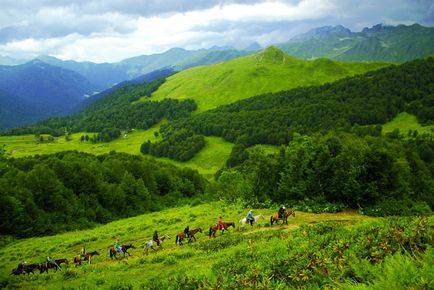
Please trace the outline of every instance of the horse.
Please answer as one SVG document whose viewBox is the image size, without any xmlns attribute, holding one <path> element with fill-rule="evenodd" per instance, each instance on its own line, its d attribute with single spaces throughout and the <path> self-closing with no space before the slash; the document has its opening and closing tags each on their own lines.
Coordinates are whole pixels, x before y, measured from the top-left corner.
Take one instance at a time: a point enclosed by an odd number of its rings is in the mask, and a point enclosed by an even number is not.
<svg viewBox="0 0 434 290">
<path fill-rule="evenodd" d="M 195 228 L 189 232 L 188 243 L 190 243 L 193 238 L 195 242 L 196 240 L 196 239 L 194 235 L 198 232 L 202 233 L 202 229 L 200 228 Z M 180 245 L 182 245 L 182 240 L 186 238 L 184 232 L 177 234 L 175 244 L 177 244 L 179 242 Z"/>
<path fill-rule="evenodd" d="M 263 215 L 261 214 L 254 216 L 254 220 L 253 223 L 257 223 L 259 219 L 265 219 Z M 244 218 L 240 220 L 241 226 L 244 227 L 245 227 L 246 223 L 248 223 L 247 218 Z"/>
<path fill-rule="evenodd" d="M 135 247 L 131 244 L 129 245 L 121 245 L 122 253 L 123 251 L 123 255 L 125 258 L 125 254 L 128 254 L 130 257 L 130 253 L 127 252 L 129 248 L 135 249 Z M 111 258 L 116 258 L 116 256 L 119 252 L 118 251 L 115 247 L 111 247 L 109 251 L 110 257 Z"/>
<path fill-rule="evenodd" d="M 144 247 L 143 252 L 146 252 L 147 255 L 149 253 L 149 249 L 156 251 L 153 246 L 158 244 L 153 240 L 151 240 L 146 242 Z M 163 247 L 162 245 L 165 239 L 170 239 L 170 236 L 166 235 L 164 235 L 159 239 L 160 241 L 159 247 L 162 249 Z"/>
<path fill-rule="evenodd" d="M 81 265 L 81 261 L 89 261 L 89 264 L 91 264 L 91 258 L 96 255 L 100 255 L 97 251 L 93 251 L 82 255 L 76 256 L 74 258 L 74 262 L 77 267 L 77 264 Z"/>
<path fill-rule="evenodd" d="M 44 263 L 39 264 L 38 269 L 40 270 L 40 274 L 44 273 L 44 272 L 48 273 L 48 269 L 55 269 L 55 271 L 56 273 L 58 269 L 62 269 L 61 268 L 57 263 L 44 262 Z"/>
<path fill-rule="evenodd" d="M 219 225 L 217 224 L 213 224 L 209 229 L 209 236 L 211 239 L 211 236 L 216 237 L 216 231 L 219 230 Z M 222 235 L 224 232 L 224 230 L 229 230 L 227 229 L 231 226 L 235 228 L 235 223 L 233 222 L 223 222 L 224 228 L 222 231 Z"/>
<path fill-rule="evenodd" d="M 294 218 L 295 216 L 295 211 L 291 209 L 286 209 L 284 215 L 282 218 L 279 218 L 279 216 L 277 212 L 273 214 L 270 218 L 270 223 L 272 226 L 275 221 L 276 223 L 276 225 L 279 220 L 282 220 L 282 225 L 283 223 L 288 224 L 288 220 L 287 222 L 288 217 L 292 215 Z"/>
<path fill-rule="evenodd" d="M 33 270 L 34 271 L 37 269 L 39 269 L 40 264 L 31 264 L 27 265 L 23 265 L 23 269 L 22 270 L 18 267 L 12 270 L 12 273 L 9 275 L 14 275 L 27 274 L 29 275 L 30 273 L 34 274 Z"/>
</svg>

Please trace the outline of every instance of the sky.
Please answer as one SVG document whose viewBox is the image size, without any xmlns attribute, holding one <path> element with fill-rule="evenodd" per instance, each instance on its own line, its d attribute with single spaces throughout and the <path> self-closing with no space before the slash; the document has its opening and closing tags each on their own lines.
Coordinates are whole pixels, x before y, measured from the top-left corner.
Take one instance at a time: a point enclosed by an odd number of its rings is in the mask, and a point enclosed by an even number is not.
<svg viewBox="0 0 434 290">
<path fill-rule="evenodd" d="M 212 0 L 208 1 L 182 0 L 78 0 L 74 1 L 60 0 L 0 0 L 0 56 L 6 56 L 18 59 L 29 59 L 42 55 L 51 55 L 64 60 L 70 59 L 79 61 L 112 62 L 139 55 L 159 53 L 175 47 L 190 49 L 209 48 L 213 46 L 231 46 L 241 49 L 255 43 L 265 47 L 271 44 L 285 42 L 295 35 L 305 32 L 312 28 L 330 25 L 342 25 L 356 32 L 379 23 L 390 25 L 419 23 L 425 26 L 434 26 L 434 0 L 239 0 Z"/>
</svg>

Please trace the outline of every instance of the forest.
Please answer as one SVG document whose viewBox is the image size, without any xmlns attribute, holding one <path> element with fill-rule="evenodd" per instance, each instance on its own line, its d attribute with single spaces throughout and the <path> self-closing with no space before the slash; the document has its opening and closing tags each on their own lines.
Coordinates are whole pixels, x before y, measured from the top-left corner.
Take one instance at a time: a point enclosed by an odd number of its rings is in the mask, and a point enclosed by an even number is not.
<svg viewBox="0 0 434 290">
<path fill-rule="evenodd" d="M 390 134 L 386 136 L 358 135 L 342 132 L 330 132 L 324 135 L 316 134 L 310 136 L 295 134 L 291 142 L 286 146 L 282 146 L 279 154 L 269 155 L 260 150 L 248 150 L 238 147 L 237 153 L 244 158 L 238 160 L 230 159 L 232 168 L 222 169 L 216 177 L 220 195 L 231 201 L 241 198 L 249 207 L 269 204 L 287 204 L 297 209 L 307 211 L 309 207 L 317 207 L 316 212 L 347 208 L 357 209 L 366 214 L 375 216 L 394 215 L 420 215 L 431 214 L 434 207 L 434 142 L 431 134 L 422 134 L 415 137 Z M 333 207 L 328 209 L 320 207 Z"/>
<path fill-rule="evenodd" d="M 99 156 L 71 151 L 49 155 L 37 156 L 17 159 L 5 158 L 4 154 L 0 154 L 0 232 L 4 235 L 12 235 L 18 237 L 27 237 L 45 235 L 85 228 L 123 218 L 160 210 L 168 206 L 180 205 L 184 198 L 202 195 L 207 181 L 196 171 L 186 168 L 182 169 L 144 157 L 112 152 L 108 154 Z"/>
<path fill-rule="evenodd" d="M 406 111 L 417 116 L 419 122 L 423 124 L 431 124 L 434 119 L 434 58 L 413 61 L 397 66 L 389 67 L 319 86 L 303 87 L 277 93 L 262 95 L 247 99 L 186 118 L 179 119 L 160 128 L 164 136 L 165 131 L 173 132 L 182 128 L 188 128 L 199 134 L 210 136 L 219 136 L 233 143 L 239 143 L 249 146 L 256 144 L 272 144 L 277 145 L 288 144 L 294 133 L 309 134 L 337 129 L 351 131 L 353 126 L 373 125 L 382 124 L 390 120 L 400 112 Z"/>
</svg>

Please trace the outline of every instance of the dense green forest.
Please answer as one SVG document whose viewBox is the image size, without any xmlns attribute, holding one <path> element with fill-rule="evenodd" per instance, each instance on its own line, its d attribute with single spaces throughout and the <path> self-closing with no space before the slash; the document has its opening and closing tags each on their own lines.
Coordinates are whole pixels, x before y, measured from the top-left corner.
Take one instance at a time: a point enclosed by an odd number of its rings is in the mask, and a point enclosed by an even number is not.
<svg viewBox="0 0 434 290">
<path fill-rule="evenodd" d="M 434 208 L 434 141 L 431 134 L 401 137 L 391 134 L 387 136 L 358 135 L 341 132 L 330 132 L 325 135 L 317 134 L 310 136 L 303 136 L 296 134 L 288 146 L 282 146 L 280 154 L 267 155 L 259 150 L 247 151 L 241 147 L 237 149 L 238 155 L 243 157 L 240 164 L 230 169 L 222 170 L 217 176 L 217 186 L 220 190 L 220 195 L 229 200 L 240 199 L 251 205 L 267 203 L 270 199 L 274 204 L 286 204 L 294 207 L 299 206 L 304 210 L 311 205 L 316 206 L 324 206 L 342 205 L 338 208 L 357 208 L 370 215 L 399 215 L 430 214 Z"/>
<path fill-rule="evenodd" d="M 165 131 L 173 132 L 182 128 L 189 128 L 198 134 L 220 136 L 233 143 L 241 143 L 248 146 L 256 144 L 286 144 L 291 140 L 293 133 L 310 134 L 317 132 L 325 132 L 332 129 L 339 128 L 349 130 L 355 125 L 363 125 L 382 124 L 390 120 L 400 112 L 406 111 L 416 115 L 420 123 L 425 124 L 432 123 L 434 119 L 434 58 L 409 62 L 399 66 L 394 66 L 341 80 L 320 86 L 303 87 L 277 93 L 263 95 L 244 100 L 172 122 L 160 128 L 164 136 Z"/>
<path fill-rule="evenodd" d="M 171 120 L 187 116 L 196 109 L 196 104 L 191 100 L 180 101 L 178 100 L 168 99 L 158 102 L 154 101 L 133 103 L 143 96 L 149 96 L 166 80 L 163 78 L 147 83 L 136 85 L 129 85 L 113 92 L 92 104 L 79 113 L 70 117 L 56 118 L 52 118 L 27 127 L 19 128 L 10 130 L 6 134 L 14 135 L 29 134 L 50 134 L 54 136 L 60 136 L 68 132 L 99 132 L 103 136 L 106 131 L 123 130 L 127 130 L 135 128 L 142 129 L 147 129 L 159 122 L 164 118 Z M 101 141 L 109 141 L 117 137 L 114 134 L 114 138 L 101 138 Z"/>
<path fill-rule="evenodd" d="M 97 223 L 104 223 L 126 217 L 138 215 L 150 211 L 160 210 L 167 206 L 173 206 L 180 203 L 184 197 L 192 197 L 203 193 L 206 181 L 195 171 L 187 168 L 182 169 L 151 159 L 133 155 L 112 153 L 98 156 L 75 152 L 63 152 L 55 154 L 14 159 L 8 159 L 0 154 L 0 233 L 22 237 L 45 235 L 77 229 L 87 228 Z"/>
</svg>

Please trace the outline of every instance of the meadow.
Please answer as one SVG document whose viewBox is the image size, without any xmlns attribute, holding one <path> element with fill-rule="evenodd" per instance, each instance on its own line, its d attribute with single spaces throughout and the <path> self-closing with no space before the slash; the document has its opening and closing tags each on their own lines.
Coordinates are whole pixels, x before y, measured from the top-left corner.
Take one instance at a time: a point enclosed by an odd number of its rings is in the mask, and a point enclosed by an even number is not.
<svg viewBox="0 0 434 290">
<path fill-rule="evenodd" d="M 26 288 L 33 289 L 189 289 L 229 288 L 285 289 L 289 287 L 317 289 L 324 288 L 357 289 L 372 288 L 381 290 L 388 278 L 390 287 L 424 289 L 434 288 L 434 270 L 431 264 L 434 257 L 433 244 L 434 218 L 370 218 L 359 214 L 355 211 L 348 211 L 332 214 L 317 214 L 297 212 L 295 218 L 290 216 L 288 225 L 269 226 L 269 216 L 276 210 L 266 209 L 254 209 L 254 215 L 261 213 L 266 217 L 253 227 L 240 228 L 238 221 L 246 215 L 248 209 L 236 204 L 228 205 L 222 201 L 194 206 L 185 206 L 116 221 L 90 230 L 72 232 L 51 236 L 19 240 L 3 245 L 0 251 L 0 287 L 8 289 Z M 86 264 L 76 267 L 71 264 L 60 271 L 33 275 L 9 276 L 10 272 L 23 259 L 30 263 L 43 262 L 48 254 L 54 259 L 65 258 L 70 259 L 79 254 L 83 245 L 88 252 L 97 250 L 101 256 L 95 256 L 91 265 Z M 202 228 L 203 232 L 196 235 L 197 241 L 181 246 L 175 244 L 175 235 L 183 231 L 185 225 Z M 130 250 L 132 256 L 110 260 L 109 249 L 118 237 L 125 244 L 132 244 L 137 248 Z M 224 234 L 217 233 L 217 237 L 210 239 L 208 235 L 208 227 L 216 221 L 220 214 L 224 221 L 235 221 L 237 226 Z M 163 248 L 145 255 L 143 248 L 146 241 L 151 240 L 154 230 L 158 230 L 160 237 L 166 233 L 172 238 L 165 241 Z"/>
<path fill-rule="evenodd" d="M 308 60 L 298 59 L 287 55 L 275 47 L 270 47 L 256 54 L 235 59 L 227 62 L 211 65 L 192 68 L 168 77 L 166 82 L 148 98 L 143 98 L 139 101 L 154 100 L 162 100 L 166 98 L 177 99 L 193 99 L 198 105 L 197 113 L 205 111 L 246 98 L 267 93 L 281 91 L 303 86 L 317 85 L 337 80 L 345 77 L 363 73 L 390 65 L 385 63 L 377 63 L 337 62 L 326 59 Z"/>
<path fill-rule="evenodd" d="M 147 130 L 136 130 L 110 142 L 93 143 L 80 141 L 80 137 L 87 134 L 91 137 L 92 133 L 81 132 L 72 134 L 68 142 L 64 137 L 54 138 L 54 142 L 38 142 L 37 138 L 33 135 L 9 136 L 0 136 L 0 146 L 4 146 L 7 156 L 17 158 L 31 155 L 42 154 L 49 154 L 67 150 L 75 150 L 95 154 L 103 154 L 112 151 L 122 152 L 140 155 L 140 146 L 145 141 L 157 142 L 161 140 L 161 135 L 154 134 L 159 131 L 160 127 L 166 120 Z M 205 137 L 206 141 L 205 147 L 193 158 L 186 162 L 181 162 L 165 158 L 156 158 L 159 160 L 173 164 L 182 167 L 189 167 L 198 171 L 207 178 L 211 179 L 216 172 L 225 165 L 234 144 L 226 141 L 219 137 Z M 400 129 L 400 133 L 406 135 L 409 130 L 415 131 L 416 130 L 420 133 L 434 133 L 434 126 L 423 126 L 419 123 L 414 115 L 404 112 L 399 114 L 391 121 L 383 125 L 382 134 L 389 133 L 396 129 Z M 267 145 L 256 145 L 251 148 L 259 148 L 267 154 L 274 154 L 279 152 L 279 146 Z M 46 140 L 48 135 L 42 135 Z"/>
</svg>

